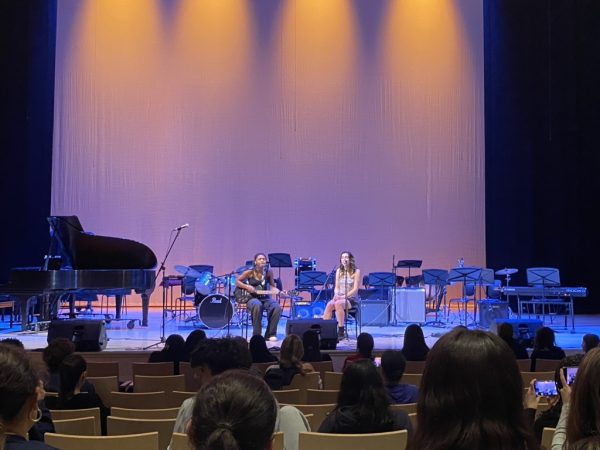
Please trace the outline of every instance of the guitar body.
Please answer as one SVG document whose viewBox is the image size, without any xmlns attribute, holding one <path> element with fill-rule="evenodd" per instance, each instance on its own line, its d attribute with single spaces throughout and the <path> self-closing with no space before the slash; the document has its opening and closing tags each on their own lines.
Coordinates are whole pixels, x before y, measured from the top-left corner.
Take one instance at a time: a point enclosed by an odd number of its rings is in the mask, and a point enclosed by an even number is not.
<svg viewBox="0 0 600 450">
<path fill-rule="evenodd" d="M 254 298 L 261 300 L 266 298 L 270 295 L 290 296 L 292 297 L 298 295 L 298 291 L 280 291 L 278 292 L 274 290 L 257 290 L 256 293 L 251 293 L 244 289 L 236 287 L 233 294 L 235 299 L 237 303 L 242 304 L 246 304 L 250 300 Z"/>
</svg>

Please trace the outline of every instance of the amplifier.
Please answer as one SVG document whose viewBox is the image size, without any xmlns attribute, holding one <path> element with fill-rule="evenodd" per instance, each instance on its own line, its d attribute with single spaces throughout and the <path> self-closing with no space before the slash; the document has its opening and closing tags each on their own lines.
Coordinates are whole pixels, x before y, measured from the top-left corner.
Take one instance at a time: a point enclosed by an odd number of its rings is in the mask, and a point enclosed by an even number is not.
<svg viewBox="0 0 600 450">
<path fill-rule="evenodd" d="M 425 288 L 397 288 L 395 291 L 395 314 L 396 322 L 407 323 L 426 323 L 425 293 Z M 394 292 L 390 289 L 392 296 Z"/>
<path fill-rule="evenodd" d="M 477 302 L 479 310 L 479 325 L 485 328 L 489 329 L 496 319 L 508 319 L 509 315 L 509 311 L 508 302 L 492 299 L 485 299 Z"/>
<path fill-rule="evenodd" d="M 375 300 L 361 300 L 360 305 L 360 320 L 361 326 L 385 326 L 389 325 L 389 310 L 390 305 L 387 301 Z"/>
<path fill-rule="evenodd" d="M 101 351 L 105 349 L 108 341 L 104 320 L 67 319 L 69 320 L 52 320 L 47 335 L 47 342 L 49 343 L 54 339 L 59 337 L 68 339 L 74 343 L 76 351 L 81 352 Z"/>
<path fill-rule="evenodd" d="M 293 303 L 292 312 L 292 319 L 300 319 L 321 318 L 323 315 L 325 310 L 326 302 L 318 300 L 320 301 L 314 302 L 298 301 Z"/>
<path fill-rule="evenodd" d="M 542 320 L 538 319 L 495 319 L 491 325 L 491 331 L 496 334 L 498 326 L 503 323 L 508 323 L 512 325 L 513 329 L 513 338 L 524 345 L 529 348 L 533 348 L 533 343 L 537 330 L 543 326 Z"/>
<path fill-rule="evenodd" d="M 315 330 L 320 336 L 320 348 L 334 350 L 337 346 L 337 321 L 334 319 L 330 320 L 316 319 L 294 320 L 289 319 L 286 324 L 286 335 L 295 334 L 301 338 L 306 330 Z"/>
</svg>

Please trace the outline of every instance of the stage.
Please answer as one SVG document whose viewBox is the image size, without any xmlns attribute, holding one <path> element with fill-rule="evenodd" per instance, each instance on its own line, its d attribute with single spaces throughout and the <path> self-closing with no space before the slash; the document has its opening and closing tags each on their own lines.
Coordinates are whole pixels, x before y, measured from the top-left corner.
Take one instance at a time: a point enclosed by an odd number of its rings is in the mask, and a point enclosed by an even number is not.
<svg viewBox="0 0 600 450">
<path fill-rule="evenodd" d="M 141 327 L 137 321 L 141 316 L 141 308 L 130 308 L 125 315 L 126 320 L 112 321 L 106 324 L 106 332 L 109 340 L 105 352 L 123 352 L 150 351 L 162 348 L 161 339 L 161 308 L 149 308 L 149 327 Z M 565 329 L 562 317 L 554 317 L 551 324 L 547 316 L 545 325 L 552 327 L 556 334 L 556 344 L 564 349 L 566 353 L 578 353 L 581 349 L 582 336 L 587 333 L 594 333 L 600 335 L 600 315 L 575 315 L 575 333 L 569 328 Z M 361 331 L 373 334 L 376 350 L 398 349 L 402 347 L 404 334 L 407 324 L 398 324 L 385 326 L 363 326 Z M 7 316 L 4 322 L 0 322 L 0 339 L 11 337 L 20 339 L 27 349 L 37 349 L 45 347 L 47 343 L 47 331 L 20 331 L 20 324 L 14 324 L 10 329 Z M 427 324 L 423 326 L 426 341 L 430 347 L 444 334 L 460 323 L 457 315 L 451 311 L 447 321 L 441 321 L 436 324 Z M 179 334 L 186 338 L 190 332 L 199 327 L 198 323 L 181 318 L 168 313 L 164 325 L 164 337 L 173 334 Z M 356 340 L 354 325 L 351 323 L 349 329 L 349 338 L 339 342 L 334 352 L 346 352 L 355 350 Z M 220 329 L 204 329 L 208 337 L 225 337 L 228 333 L 233 336 L 242 336 L 242 330 L 236 325 Z M 268 347 L 279 347 L 285 335 L 287 318 L 282 317 L 278 327 L 278 341 L 268 343 Z M 86 316 L 82 314 L 78 318 L 103 319 L 101 315 Z M 128 328 L 129 319 L 136 319 L 136 323 L 132 330 Z M 480 327 L 468 326 L 472 328 L 486 329 Z"/>
</svg>

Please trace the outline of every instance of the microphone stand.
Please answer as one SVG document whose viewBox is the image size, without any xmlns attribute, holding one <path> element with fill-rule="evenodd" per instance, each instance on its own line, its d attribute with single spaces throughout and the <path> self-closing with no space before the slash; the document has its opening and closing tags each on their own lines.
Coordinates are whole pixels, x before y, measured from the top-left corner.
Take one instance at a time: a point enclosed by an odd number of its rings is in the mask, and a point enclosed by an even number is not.
<svg viewBox="0 0 600 450">
<path fill-rule="evenodd" d="M 176 229 L 171 231 L 171 237 L 173 231 L 177 231 L 175 237 L 171 240 L 165 255 L 158 270 L 155 275 L 154 284 L 156 284 L 156 281 L 161 273 L 162 273 L 163 283 L 165 277 L 165 263 L 171 251 L 183 228 L 178 226 Z M 163 284 L 162 313 L 161 322 L 161 332 L 160 337 L 160 341 L 143 348 L 145 350 L 165 343 L 165 326 L 166 304 L 166 298 L 167 296 L 165 288 L 164 283 Z"/>
<path fill-rule="evenodd" d="M 325 281 L 324 287 L 325 289 L 328 284 L 329 280 L 332 274 L 335 273 L 336 267 L 337 269 L 337 264 L 336 264 L 328 275 Z M 319 291 L 316 297 L 312 303 L 316 303 L 319 299 L 320 296 L 324 289 L 323 289 Z M 333 292 L 332 299 L 334 295 L 335 297 L 335 292 Z M 335 284 L 334 282 L 334 288 L 333 288 L 335 291 Z"/>
</svg>

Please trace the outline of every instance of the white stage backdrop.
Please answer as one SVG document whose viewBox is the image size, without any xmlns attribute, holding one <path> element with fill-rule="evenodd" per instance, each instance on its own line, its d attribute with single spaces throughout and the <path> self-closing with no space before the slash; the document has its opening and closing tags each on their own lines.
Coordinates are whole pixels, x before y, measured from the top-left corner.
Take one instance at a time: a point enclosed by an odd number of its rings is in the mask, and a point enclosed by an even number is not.
<svg viewBox="0 0 600 450">
<path fill-rule="evenodd" d="M 451 268 L 461 256 L 469 264 L 485 264 L 484 191 L 483 14 L 481 0 L 135 0 L 58 0 L 58 12 L 52 214 L 78 214 L 84 227 L 99 234 L 134 239 L 150 246 L 160 260 L 164 257 L 172 227 L 188 222 L 167 262 L 167 273 L 174 273 L 173 265 L 214 264 L 216 274 L 230 272 L 258 252 L 283 252 L 316 259 L 318 270 L 330 271 L 344 248 L 353 252 L 362 271 L 390 271 L 393 259 L 423 259 L 423 268 Z M 286 287 L 293 285 L 293 269 L 281 269 Z"/>
</svg>

